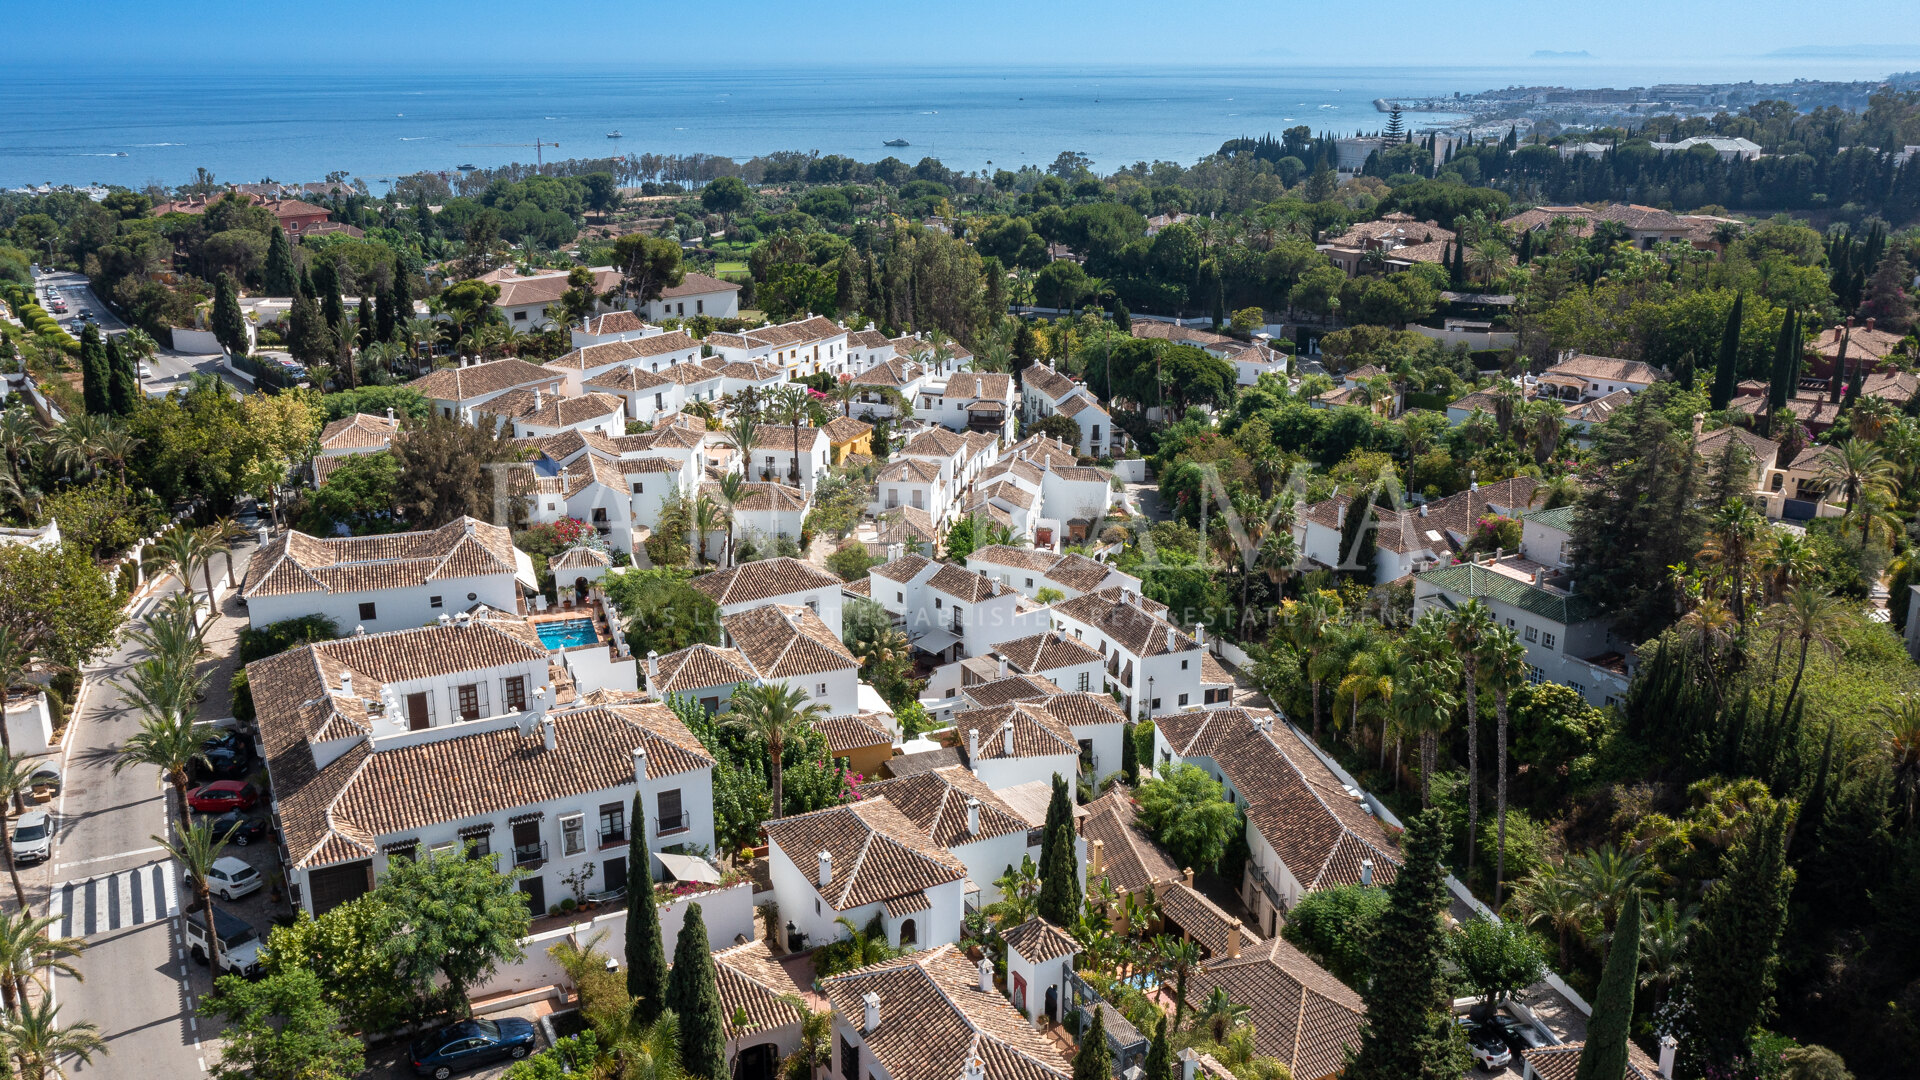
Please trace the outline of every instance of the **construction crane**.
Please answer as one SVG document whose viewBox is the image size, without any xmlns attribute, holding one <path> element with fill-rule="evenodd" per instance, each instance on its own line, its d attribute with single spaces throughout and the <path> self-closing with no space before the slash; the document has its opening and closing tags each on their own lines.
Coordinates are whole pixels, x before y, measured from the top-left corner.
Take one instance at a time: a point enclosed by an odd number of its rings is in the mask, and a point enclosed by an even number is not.
<svg viewBox="0 0 1920 1080">
<path fill-rule="evenodd" d="M 456 144 L 462 148 L 524 148 L 531 147 L 536 149 L 536 162 L 537 168 L 543 166 L 542 151 L 544 147 L 558 148 L 560 144 L 556 142 L 544 142 L 537 138 L 533 144 Z"/>
</svg>

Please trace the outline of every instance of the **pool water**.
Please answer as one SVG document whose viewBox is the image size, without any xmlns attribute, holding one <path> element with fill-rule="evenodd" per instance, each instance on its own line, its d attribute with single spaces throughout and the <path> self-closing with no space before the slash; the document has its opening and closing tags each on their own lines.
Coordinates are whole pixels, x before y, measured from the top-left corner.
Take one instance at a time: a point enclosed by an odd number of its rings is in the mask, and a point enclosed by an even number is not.
<svg viewBox="0 0 1920 1080">
<path fill-rule="evenodd" d="M 540 622 L 536 624 L 536 631 L 540 639 L 547 648 L 556 650 L 594 643 L 599 640 L 592 619 L 588 618 L 572 619 Z"/>
</svg>

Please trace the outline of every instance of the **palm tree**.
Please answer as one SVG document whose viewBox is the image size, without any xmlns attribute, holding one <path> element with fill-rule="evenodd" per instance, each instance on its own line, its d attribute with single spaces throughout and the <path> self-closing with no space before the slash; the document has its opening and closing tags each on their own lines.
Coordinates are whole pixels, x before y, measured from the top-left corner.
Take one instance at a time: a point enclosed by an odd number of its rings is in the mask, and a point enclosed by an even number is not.
<svg viewBox="0 0 1920 1080">
<path fill-rule="evenodd" d="M 1533 455 L 1536 465 L 1544 467 L 1558 448 L 1566 417 L 1566 409 L 1561 403 L 1550 398 L 1540 398 L 1526 405 L 1523 410 L 1523 426 L 1531 435 L 1533 443 Z"/>
<path fill-rule="evenodd" d="M 1519 388 L 1509 380 L 1501 379 L 1489 392 L 1494 407 L 1493 415 L 1498 428 L 1499 436 L 1503 439 L 1507 437 L 1526 402 Z"/>
<path fill-rule="evenodd" d="M 213 971 L 220 971 L 220 939 L 215 929 L 216 918 L 209 878 L 211 867 L 222 855 L 229 839 L 239 826 L 238 822 L 223 835 L 217 835 L 210 821 L 193 821 L 183 829 L 177 822 L 173 828 L 177 839 L 170 841 L 158 835 L 150 835 L 151 839 L 186 870 L 203 911 L 210 953 L 208 961 Z"/>
<path fill-rule="evenodd" d="M 1896 789 L 1905 793 L 1908 821 L 1914 819 L 1916 800 L 1920 800 L 1920 701 L 1909 695 L 1902 695 L 1897 701 L 1880 705 L 1883 722 L 1878 725 L 1884 749 L 1888 755 Z"/>
<path fill-rule="evenodd" d="M 1455 610 L 1446 623 L 1446 633 L 1456 650 L 1463 676 L 1462 692 L 1467 714 L 1468 776 L 1467 876 L 1472 879 L 1477 843 L 1478 791 L 1479 782 L 1477 706 L 1479 685 L 1478 674 L 1480 654 L 1497 627 L 1491 610 L 1474 597 Z"/>
<path fill-rule="evenodd" d="M 4 824 L 4 817 L 24 809 L 22 795 L 30 789 L 31 767 L 25 760 L 14 758 L 7 750 L 0 750 L 0 798 L 5 800 L 7 809 L 0 812 L 0 824 Z M 17 910 L 26 911 L 27 902 L 12 854 L 11 844 L 6 844 L 7 868 L 16 896 Z"/>
<path fill-rule="evenodd" d="M 733 692 L 730 713 L 721 721 L 722 725 L 742 730 L 762 740 L 768 747 L 772 806 L 770 817 L 779 818 L 784 812 L 782 777 L 784 747 L 788 740 L 797 738 L 817 720 L 827 715 L 827 706 L 810 700 L 801 688 L 780 683 L 769 683 L 758 686 L 742 685 Z"/>
<path fill-rule="evenodd" d="M 1371 715 L 1379 711 L 1368 706 L 1377 701 L 1391 701 L 1393 689 L 1393 674 L 1397 663 L 1389 643 L 1383 642 L 1357 651 L 1348 659 L 1347 674 L 1336 687 L 1335 702 L 1346 701 L 1349 709 L 1348 737 L 1356 749 L 1360 744 L 1361 715 L 1364 708 Z M 1383 731 L 1382 742 L 1383 752 L 1385 739 Z"/>
<path fill-rule="evenodd" d="M 1496 803 L 1497 825 L 1495 908 L 1499 908 L 1502 900 L 1506 831 L 1509 714 L 1508 705 L 1510 692 L 1520 685 L 1526 674 L 1526 648 L 1512 628 L 1496 626 L 1493 634 L 1484 639 L 1475 661 L 1482 680 L 1493 693 L 1496 709 Z"/>
<path fill-rule="evenodd" d="M 1775 531 L 1772 541 L 1762 559 L 1760 568 L 1765 580 L 1765 601 L 1770 604 L 1778 602 L 1792 584 L 1817 571 L 1820 565 L 1817 548 L 1802 534 L 1780 531 Z"/>
<path fill-rule="evenodd" d="M 120 336 L 120 343 L 123 353 L 128 355 L 136 362 L 152 358 L 157 352 L 158 346 L 156 340 L 144 330 L 138 327 L 131 327 Z"/>
<path fill-rule="evenodd" d="M 1792 587 L 1780 603 L 1767 610 L 1767 618 L 1783 640 L 1791 638 L 1799 643 L 1796 673 L 1779 716 L 1790 713 L 1803 676 L 1809 650 L 1816 643 L 1831 656 L 1837 653 L 1839 646 L 1838 632 L 1856 622 L 1856 615 L 1851 606 L 1815 585 L 1803 582 Z M 1776 646 L 1775 678 L 1777 674 L 1779 650 Z"/>
<path fill-rule="evenodd" d="M 0 412 L 0 452 L 6 459 L 10 476 L 16 486 L 24 490 L 26 479 L 23 469 L 42 451 L 46 435 L 36 417 L 25 407 L 12 407 Z"/>
<path fill-rule="evenodd" d="M 190 597 L 193 590 L 193 578 L 204 552 L 195 530 L 182 524 L 175 527 L 145 549 L 143 556 L 144 568 L 151 572 L 158 571 L 175 574 Z M 209 599 L 209 610 L 212 610 L 211 593 Z"/>
<path fill-rule="evenodd" d="M 33 1005 L 28 1005 L 9 1017 L 0 1036 L 17 1065 L 22 1080 L 64 1080 L 68 1075 L 65 1064 L 68 1059 L 76 1059 L 83 1064 L 91 1064 L 96 1055 L 107 1053 L 108 1048 L 96 1025 L 90 1022 L 77 1023 L 63 1028 L 57 1022 L 58 1008 L 48 996 Z"/>
<path fill-rule="evenodd" d="M 159 783 L 172 785 L 179 798 L 182 818 L 188 817 L 186 798 L 189 784 L 188 767 L 195 762 L 206 763 L 204 744 L 213 726 L 195 723 L 189 715 L 168 716 L 149 715 L 142 720 L 140 731 L 128 737 L 114 757 L 113 770 L 115 774 L 135 766 L 150 766 L 160 769 Z"/>
<path fill-rule="evenodd" d="M 728 440 L 740 457 L 743 475 L 751 475 L 752 464 L 751 459 L 752 452 L 757 443 L 758 431 L 758 424 L 747 410 L 736 410 L 727 429 Z"/>
<path fill-rule="evenodd" d="M 1650 904 L 1642 925 L 1640 951 L 1642 970 L 1640 985 L 1654 989 L 1656 1003 L 1664 1002 L 1668 990 L 1684 971 L 1686 945 L 1695 916 L 1695 909 L 1690 905 L 1683 907 L 1674 899 L 1670 898 L 1658 903 Z"/>
<path fill-rule="evenodd" d="M 1876 397 L 1862 397 L 1856 401 L 1849 410 L 1850 429 L 1855 437 L 1871 443 L 1877 443 L 1888 426 L 1897 420 L 1899 413 L 1893 404 L 1885 399 Z"/>
<path fill-rule="evenodd" d="M 1327 646 L 1331 629 L 1343 613 L 1343 606 L 1336 596 L 1320 591 L 1313 591 L 1286 605 L 1284 611 L 1284 632 L 1288 641 L 1307 656 L 1310 676 L 1312 708 L 1312 733 L 1316 743 L 1319 739 L 1321 723 L 1320 699 L 1323 679 L 1312 675 L 1312 669 Z"/>
<path fill-rule="evenodd" d="M 1859 508 L 1862 497 L 1869 494 L 1884 495 L 1891 494 L 1893 467 L 1870 442 L 1857 438 L 1852 438 L 1834 447 L 1826 456 L 1820 478 L 1843 497 L 1846 504 L 1843 520 Z"/>
<path fill-rule="evenodd" d="M 793 1006 L 802 1019 L 797 1048 L 781 1062 L 781 1076 L 818 1077 L 831 1063 L 835 1013 L 831 1010 L 811 1011 L 803 1000 L 787 995 L 782 998 Z"/>
<path fill-rule="evenodd" d="M 727 506 L 702 493 L 695 501 L 693 519 L 694 530 L 697 538 L 695 547 L 701 559 L 705 561 L 707 540 L 711 533 L 727 529 L 730 537 L 730 514 Z M 728 553 L 723 551 L 723 557 Z"/>
<path fill-rule="evenodd" d="M 16 1012 L 20 1002 L 26 999 L 28 983 L 36 984 L 44 993 L 48 988 L 46 973 L 50 971 L 68 975 L 79 981 L 85 981 L 81 973 L 68 959 L 79 956 L 88 946 L 81 938 L 51 938 L 47 929 L 61 920 L 54 916 L 35 916 L 23 908 L 12 913 L 0 914 L 0 998 L 9 1014 Z"/>
<path fill-rule="evenodd" d="M 1641 895 L 1640 880 L 1647 872 L 1644 855 L 1621 850 L 1609 843 L 1567 859 L 1561 869 L 1570 876 L 1571 887 L 1581 899 L 1589 915 L 1598 920 L 1604 933 L 1614 926 L 1624 905 L 1638 901 Z"/>
<path fill-rule="evenodd" d="M 1765 519 L 1744 500 L 1733 500 L 1715 510 L 1708 532 L 1707 543 L 1700 554 L 1708 562 L 1721 568 L 1720 576 L 1729 596 L 1735 621 L 1744 629 L 1747 621 L 1747 595 L 1750 590 L 1754 558 L 1770 529 Z"/>
<path fill-rule="evenodd" d="M 1583 898 L 1559 867 L 1548 863 L 1518 883 L 1512 902 L 1515 912 L 1524 925 L 1535 929 L 1550 928 L 1557 936 L 1559 952 L 1559 970 L 1569 970 L 1568 949 L 1568 932 L 1582 926 L 1587 916 L 1587 909 Z"/>
<path fill-rule="evenodd" d="M 1469 246 L 1465 260 L 1470 273 L 1474 278 L 1489 284 L 1506 266 L 1511 256 L 1505 244 L 1495 238 L 1489 237 Z"/>
<path fill-rule="evenodd" d="M 1223 987 L 1216 987 L 1198 1008 L 1194 1020 L 1194 1029 L 1206 1031 L 1213 1042 L 1223 1044 L 1231 1031 L 1250 1022 L 1251 1007 L 1233 1002 Z"/>
<path fill-rule="evenodd" d="M 1431 777 L 1436 770 L 1439 736 L 1450 725 L 1452 710 L 1459 704 L 1455 692 L 1460 683 L 1461 665 L 1447 631 L 1448 620 L 1436 611 L 1427 611 L 1402 638 L 1402 662 L 1396 674 L 1396 708 L 1403 729 L 1420 737 L 1422 808 L 1430 807 Z"/>
<path fill-rule="evenodd" d="M 794 385 L 779 387 L 772 405 L 772 414 L 777 421 L 790 424 L 792 429 L 792 449 L 793 457 L 788 476 L 797 484 L 803 483 L 800 472 L 799 427 L 809 416 L 809 399 L 804 388 Z"/>
<path fill-rule="evenodd" d="M 1186 994 L 1188 979 L 1192 971 L 1198 968 L 1202 958 L 1199 944 L 1189 939 L 1174 939 L 1162 934 L 1155 942 L 1161 965 L 1170 975 L 1174 984 L 1175 1011 L 1173 1024 L 1177 1027 L 1188 1008 Z"/>
<path fill-rule="evenodd" d="M 144 442 L 118 426 L 107 426 L 100 432 L 95 442 L 98 459 L 103 463 L 113 467 L 116 477 L 123 487 L 126 483 L 126 465 L 136 451 Z"/>
<path fill-rule="evenodd" d="M 53 431 L 53 463 L 68 476 L 75 479 L 83 479 L 93 474 L 101 455 L 99 444 L 100 436 L 109 426 L 106 418 L 96 415 L 84 414 L 70 418 Z"/>
</svg>

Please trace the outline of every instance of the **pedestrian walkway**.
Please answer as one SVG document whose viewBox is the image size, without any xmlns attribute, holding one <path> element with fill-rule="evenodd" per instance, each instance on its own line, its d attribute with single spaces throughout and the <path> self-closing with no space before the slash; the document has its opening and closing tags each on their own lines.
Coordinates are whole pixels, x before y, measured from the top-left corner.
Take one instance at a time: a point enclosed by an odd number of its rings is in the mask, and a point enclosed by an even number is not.
<svg viewBox="0 0 1920 1080">
<path fill-rule="evenodd" d="M 180 910 L 178 864 L 170 859 L 140 867 L 52 887 L 47 914 L 57 920 L 52 929 L 55 937 L 86 937 L 136 926 L 176 915 Z"/>
</svg>

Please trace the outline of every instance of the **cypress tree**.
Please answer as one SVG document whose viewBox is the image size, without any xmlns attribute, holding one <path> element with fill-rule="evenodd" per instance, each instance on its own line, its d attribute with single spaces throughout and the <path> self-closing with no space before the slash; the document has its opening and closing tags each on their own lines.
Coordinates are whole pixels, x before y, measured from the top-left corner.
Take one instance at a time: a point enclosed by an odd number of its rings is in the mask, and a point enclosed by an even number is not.
<svg viewBox="0 0 1920 1080">
<path fill-rule="evenodd" d="M 726 1039 L 723 1014 L 702 911 L 698 903 L 690 903 L 676 943 L 674 963 L 667 985 L 667 1004 L 678 1016 L 682 1067 L 689 1076 L 715 1080 L 725 1080 L 728 1074 L 724 1048 Z"/>
<path fill-rule="evenodd" d="M 636 1016 L 644 1024 L 651 1024 L 666 1007 L 668 977 L 658 911 L 652 899 L 651 856 L 645 842 L 646 824 L 642 795 L 635 793 L 629 825 L 629 838 L 627 898 L 628 908 L 625 948 L 628 993 L 633 998 Z"/>
<path fill-rule="evenodd" d="M 1174 1063 L 1167 1036 L 1167 1016 L 1160 1015 L 1144 1064 L 1144 1072 L 1142 1080 L 1173 1080 L 1175 1073 Z"/>
<path fill-rule="evenodd" d="M 302 270 L 298 283 L 299 295 L 317 301 L 318 293 L 310 266 Z"/>
<path fill-rule="evenodd" d="M 124 417 L 130 415 L 140 394 L 136 361 L 120 347 L 119 339 L 110 337 L 105 344 L 107 365 L 109 374 L 109 409 L 116 415 Z"/>
<path fill-rule="evenodd" d="M 1361 582 L 1372 584 L 1375 568 L 1377 549 L 1376 531 L 1369 520 L 1372 500 L 1372 488 L 1363 488 L 1353 494 L 1343 517 L 1339 569 L 1352 572 Z"/>
<path fill-rule="evenodd" d="M 80 360 L 84 408 L 90 414 L 103 415 L 110 412 L 109 376 L 105 351 L 97 325 L 90 322 L 83 327 L 80 340 Z"/>
<path fill-rule="evenodd" d="M 1113 1080 L 1112 1057 L 1105 1035 L 1103 1013 L 1097 1008 L 1092 1011 L 1093 1020 L 1090 1027 L 1079 1035 L 1079 1045 L 1074 1057 L 1072 1076 L 1073 1080 Z"/>
<path fill-rule="evenodd" d="M 358 348 L 365 349 L 377 340 L 375 334 L 375 318 L 372 305 L 368 297 L 362 296 L 359 301 L 356 317 Z"/>
<path fill-rule="evenodd" d="M 1695 354 L 1689 349 L 1680 359 L 1677 363 L 1675 373 L 1676 380 L 1683 390 L 1692 391 L 1694 387 L 1696 368 Z"/>
<path fill-rule="evenodd" d="M 248 341 L 244 316 L 239 308 L 235 284 L 230 274 L 222 273 L 217 279 L 213 306 L 211 316 L 212 330 L 216 339 L 227 352 L 236 356 L 245 356 L 248 352 Z"/>
<path fill-rule="evenodd" d="M 1633 1017 L 1641 935 L 1642 905 L 1636 886 L 1632 896 L 1622 907 L 1614 937 L 1594 1000 L 1587 1038 L 1579 1060 L 1576 1080 L 1623 1080 L 1627 1063 L 1627 1042 Z"/>
<path fill-rule="evenodd" d="M 377 286 L 373 298 L 375 326 L 374 339 L 382 342 L 391 341 L 395 335 L 395 323 L 390 292 L 385 287 Z"/>
<path fill-rule="evenodd" d="M 298 284 L 292 255 L 287 239 L 281 227 L 276 224 L 271 231 L 268 251 L 263 274 L 263 287 L 267 296 L 276 297 L 291 297 Z"/>
<path fill-rule="evenodd" d="M 1123 333 L 1130 334 L 1131 330 L 1131 324 L 1130 311 L 1123 301 L 1116 299 L 1114 304 L 1113 315 L 1113 320 L 1117 329 Z"/>
<path fill-rule="evenodd" d="M 1777 957 L 1776 950 L 1784 925 L 1795 873 L 1786 863 L 1786 835 L 1796 810 L 1794 802 L 1784 799 L 1727 855 L 1724 874 L 1708 892 L 1688 950 L 1691 960 L 1680 997 L 1685 1005 L 1677 1021 L 1681 1075 L 1697 1077 L 1731 1066 L 1748 1052 L 1750 1035 L 1771 1000 Z"/>
<path fill-rule="evenodd" d="M 389 290 L 389 298 L 396 330 L 414 318 L 414 306 L 409 274 L 406 268 L 400 260 L 396 259 L 391 286 Z"/>
<path fill-rule="evenodd" d="M 1522 265 L 1529 263 L 1533 254 L 1533 230 L 1528 230 L 1522 234 L 1517 262 Z"/>
<path fill-rule="evenodd" d="M 1053 779 L 1053 789 L 1042 839 L 1041 887 L 1037 900 L 1037 909 L 1040 916 L 1060 927 L 1069 927 L 1075 923 L 1082 902 L 1078 879 L 1071 803 L 1066 780 L 1056 772 Z"/>
<path fill-rule="evenodd" d="M 1738 379 L 1737 360 L 1744 299 L 1744 292 L 1737 294 L 1723 329 L 1723 335 L 1710 398 L 1711 408 L 1717 411 L 1726 409 L 1733 395 Z"/>
<path fill-rule="evenodd" d="M 1769 379 L 1768 401 L 1770 413 L 1784 406 L 1793 393 L 1788 381 L 1791 377 L 1792 361 L 1789 341 L 1791 336 L 1797 333 L 1796 326 L 1797 314 L 1790 312 L 1783 319 L 1777 340 Z"/>
<path fill-rule="evenodd" d="M 1134 737 L 1134 726 L 1127 722 L 1123 727 L 1122 762 L 1121 768 L 1127 784 L 1131 787 L 1138 785 L 1138 752 Z"/>
<path fill-rule="evenodd" d="M 1441 860 L 1444 843 L 1440 811 L 1430 809 L 1410 818 L 1402 841 L 1403 865 L 1388 888 L 1388 904 L 1368 948 L 1373 976 L 1362 996 L 1367 1007 L 1359 1051 L 1343 1073 L 1345 1080 L 1454 1080 L 1467 1069 L 1468 1055 L 1451 1016 L 1451 995 L 1443 965 L 1449 939 L 1442 918 L 1447 907 L 1446 870 Z"/>
</svg>

